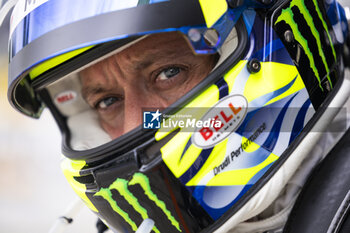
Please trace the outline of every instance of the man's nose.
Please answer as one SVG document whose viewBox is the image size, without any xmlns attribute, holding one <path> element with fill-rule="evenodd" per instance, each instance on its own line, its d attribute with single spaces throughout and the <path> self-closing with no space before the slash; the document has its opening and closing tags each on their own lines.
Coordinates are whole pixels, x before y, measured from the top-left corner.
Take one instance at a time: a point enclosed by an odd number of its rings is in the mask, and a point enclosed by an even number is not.
<svg viewBox="0 0 350 233">
<path fill-rule="evenodd" d="M 126 133 L 143 123 L 143 111 L 150 108 L 153 109 L 162 109 L 168 107 L 168 103 L 156 94 L 149 92 L 142 88 L 139 89 L 135 87 L 130 89 L 126 89 L 124 95 L 124 133 Z"/>
<path fill-rule="evenodd" d="M 146 105 L 147 101 L 145 101 L 146 97 L 144 96 L 136 90 L 129 90 L 131 91 L 126 91 L 124 94 L 124 128 L 124 133 L 126 133 L 140 125 L 142 121 L 142 108 Z"/>
</svg>

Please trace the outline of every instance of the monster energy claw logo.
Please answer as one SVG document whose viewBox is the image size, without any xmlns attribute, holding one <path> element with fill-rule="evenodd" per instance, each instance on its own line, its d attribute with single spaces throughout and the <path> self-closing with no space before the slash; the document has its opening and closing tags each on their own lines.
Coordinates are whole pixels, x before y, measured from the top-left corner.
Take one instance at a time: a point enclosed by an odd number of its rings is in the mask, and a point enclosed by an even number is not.
<svg viewBox="0 0 350 233">
<path fill-rule="evenodd" d="M 317 0 L 299 0 L 290 2 L 289 8 L 283 9 L 275 24 L 283 21 L 290 26 L 295 38 L 303 48 L 310 62 L 310 67 L 318 80 L 320 88 L 323 90 L 321 83 L 323 77 L 327 77 L 328 80 L 332 88 L 332 82 L 330 78 L 330 69 L 336 60 L 336 54 L 328 28 L 326 21 L 325 21 L 320 7 Z"/>
<path fill-rule="evenodd" d="M 180 226 L 178 221 L 173 217 L 171 213 L 166 207 L 165 203 L 161 200 L 159 200 L 157 196 L 151 189 L 148 177 L 141 173 L 135 173 L 130 181 L 125 180 L 119 178 L 115 181 L 107 188 L 101 188 L 100 191 L 95 194 L 95 196 L 100 196 L 104 198 L 110 205 L 112 209 L 120 215 L 131 227 L 135 231 L 137 230 L 137 226 L 135 222 L 129 217 L 128 213 L 123 210 L 119 207 L 117 202 L 112 197 L 111 189 L 117 190 L 122 197 L 133 207 L 135 211 L 139 213 L 143 219 L 148 219 L 149 217 L 146 209 L 141 205 L 136 197 L 129 191 L 128 186 L 139 184 L 148 198 L 155 203 L 157 207 L 161 209 L 173 226 L 177 228 L 177 230 L 181 232 Z M 160 232 L 158 228 L 155 225 L 152 230 L 157 233 Z"/>
</svg>

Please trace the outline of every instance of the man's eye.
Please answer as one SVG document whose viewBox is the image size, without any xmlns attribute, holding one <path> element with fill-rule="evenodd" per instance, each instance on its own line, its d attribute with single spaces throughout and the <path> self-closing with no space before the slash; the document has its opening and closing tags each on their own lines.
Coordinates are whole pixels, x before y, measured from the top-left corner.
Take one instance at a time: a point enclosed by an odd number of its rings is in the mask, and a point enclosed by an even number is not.
<svg viewBox="0 0 350 233">
<path fill-rule="evenodd" d="M 161 80 L 167 80 L 175 76 L 180 73 L 181 69 L 182 68 L 176 67 L 171 67 L 164 69 L 160 74 L 159 72 L 158 79 Z"/>
<path fill-rule="evenodd" d="M 95 105 L 97 109 L 102 109 L 102 110 L 107 108 L 118 101 L 122 100 L 120 99 L 122 98 L 114 97 L 108 97 L 106 98 L 105 98 L 101 100 Z"/>
</svg>

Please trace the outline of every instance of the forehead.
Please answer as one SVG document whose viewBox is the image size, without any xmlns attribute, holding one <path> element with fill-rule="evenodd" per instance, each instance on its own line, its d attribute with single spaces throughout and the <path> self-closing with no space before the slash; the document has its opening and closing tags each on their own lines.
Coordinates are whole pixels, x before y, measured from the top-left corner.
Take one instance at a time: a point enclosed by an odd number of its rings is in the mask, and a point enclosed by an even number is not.
<svg viewBox="0 0 350 233">
<path fill-rule="evenodd" d="M 154 34 L 143 39 L 135 43 L 121 51 L 91 66 L 80 72 L 80 76 L 84 76 L 84 77 L 90 73 L 101 72 L 106 66 L 118 63 L 122 67 L 127 70 L 131 69 L 135 71 L 141 70 L 148 67 L 149 65 L 154 64 L 173 61 L 173 60 L 186 59 L 184 60 L 192 59 L 195 54 L 190 44 L 182 34 L 177 32 L 168 32 L 166 33 Z"/>
<path fill-rule="evenodd" d="M 79 72 L 79 77 L 84 89 L 88 86 L 97 86 L 103 83 L 116 82 L 112 75 L 108 75 L 109 71 L 113 70 L 117 67 L 124 74 L 129 74 L 141 72 L 150 67 L 155 67 L 160 66 L 163 64 L 182 61 L 182 62 L 191 63 L 195 62 L 195 53 L 187 39 L 179 32 L 168 32 L 164 33 L 155 34 L 148 36 L 117 53 L 97 63 L 90 66 Z"/>
<path fill-rule="evenodd" d="M 176 32 L 169 32 L 167 33 L 163 33 L 151 35 L 127 48 L 119 53 L 117 54 L 120 56 L 125 56 L 128 58 L 146 58 L 150 59 L 155 56 L 160 55 L 167 55 L 171 56 L 174 52 L 177 54 L 187 52 L 193 52 L 193 50 L 186 38 L 180 33 Z"/>
</svg>

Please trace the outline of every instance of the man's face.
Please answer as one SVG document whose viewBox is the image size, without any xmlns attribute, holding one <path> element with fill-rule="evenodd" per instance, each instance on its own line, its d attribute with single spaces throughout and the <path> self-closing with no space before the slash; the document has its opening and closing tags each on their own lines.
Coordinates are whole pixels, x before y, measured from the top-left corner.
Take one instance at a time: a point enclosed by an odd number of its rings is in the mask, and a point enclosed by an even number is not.
<svg viewBox="0 0 350 233">
<path fill-rule="evenodd" d="M 80 76 L 83 96 L 86 101 L 98 114 L 103 129 L 109 134 L 112 139 L 116 138 L 140 125 L 141 121 L 142 108 L 164 108 L 169 106 L 181 97 L 207 76 L 214 66 L 216 61 L 216 56 L 212 55 L 195 55 L 185 39 L 178 33 L 166 33 L 149 36 L 122 51 L 80 72 Z"/>
</svg>

